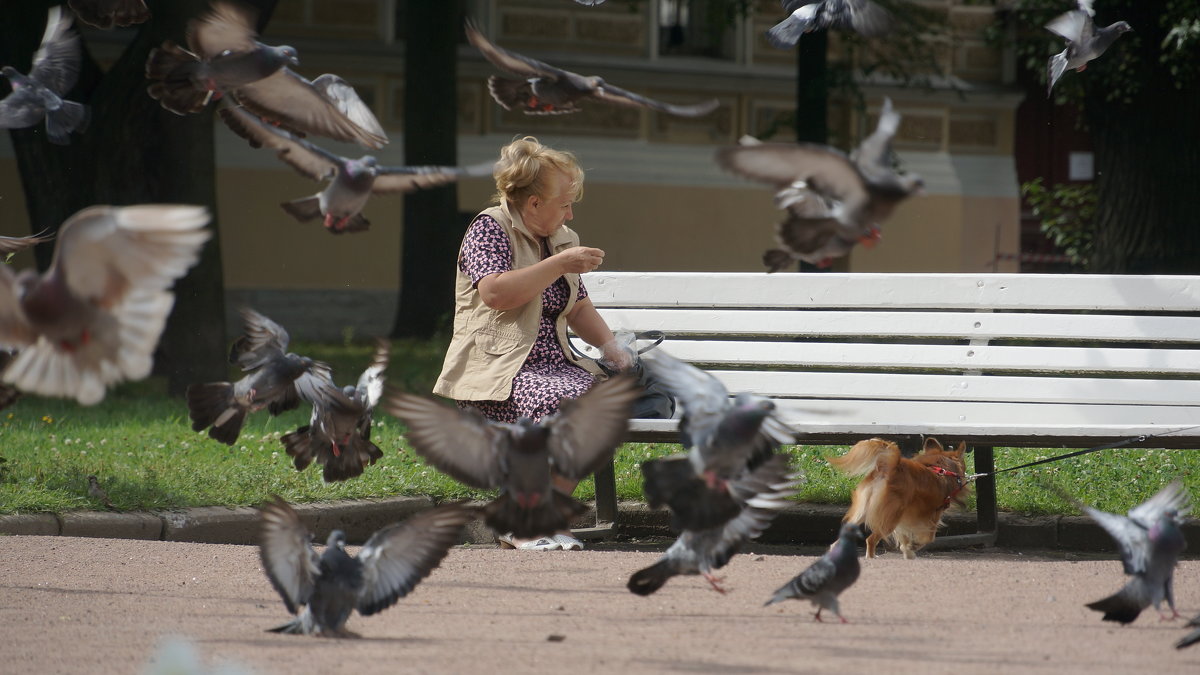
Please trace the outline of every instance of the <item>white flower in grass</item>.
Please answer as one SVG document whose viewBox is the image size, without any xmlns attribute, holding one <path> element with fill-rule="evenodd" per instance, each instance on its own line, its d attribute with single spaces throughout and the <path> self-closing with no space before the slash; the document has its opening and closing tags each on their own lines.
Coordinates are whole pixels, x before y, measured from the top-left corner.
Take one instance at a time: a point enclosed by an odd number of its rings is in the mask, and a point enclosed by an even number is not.
<svg viewBox="0 0 1200 675">
<path fill-rule="evenodd" d="M 161 443 L 157 445 L 158 450 L 159 449 L 165 449 L 165 444 Z"/>
<path fill-rule="evenodd" d="M 80 453 L 81 456 L 85 456 L 87 455 L 87 451 L 85 450 L 81 450 Z"/>
<path fill-rule="evenodd" d="M 73 442 L 72 441 L 69 437 L 67 439 L 66 437 L 63 441 L 65 445 L 69 445 Z"/>
<path fill-rule="evenodd" d="M 101 445 L 105 445 L 107 442 L 107 438 L 103 438 L 99 441 Z"/>
</svg>

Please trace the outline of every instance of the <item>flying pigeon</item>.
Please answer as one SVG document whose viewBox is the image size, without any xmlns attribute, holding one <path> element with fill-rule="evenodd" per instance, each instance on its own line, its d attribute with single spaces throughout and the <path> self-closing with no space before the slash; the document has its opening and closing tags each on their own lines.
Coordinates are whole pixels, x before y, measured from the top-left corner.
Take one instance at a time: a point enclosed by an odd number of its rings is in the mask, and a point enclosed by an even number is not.
<svg viewBox="0 0 1200 675">
<path fill-rule="evenodd" d="M 780 49 L 788 49 L 795 46 L 804 33 L 822 29 L 835 29 L 855 32 L 865 37 L 875 38 L 886 34 L 891 27 L 892 17 L 888 11 L 870 0 L 781 0 L 781 5 L 788 16 L 766 32 L 766 36 L 771 45 Z"/>
<path fill-rule="evenodd" d="M 278 324 L 252 309 L 243 308 L 244 335 L 238 338 L 231 348 L 229 361 L 239 365 L 247 374 L 236 382 L 215 382 L 189 385 L 185 393 L 193 431 L 199 431 L 209 428 L 208 435 L 215 440 L 231 446 L 237 439 L 247 414 L 265 408 L 274 416 L 297 407 L 301 399 L 323 406 L 330 406 L 342 393 L 334 384 L 327 364 L 286 351 L 290 340 L 288 333 Z"/>
<path fill-rule="evenodd" d="M 23 237 L 12 237 L 0 236 L 0 258 L 5 257 L 9 255 L 42 243 L 53 240 L 54 234 L 48 229 L 34 235 Z"/>
<path fill-rule="evenodd" d="M 598 76 L 582 76 L 499 47 L 488 40 L 476 27 L 468 24 L 466 28 L 468 40 L 494 65 L 501 70 L 520 76 L 521 80 L 490 76 L 488 82 L 489 90 L 497 103 L 507 110 L 520 110 L 529 115 L 552 115 L 579 112 L 579 102 L 589 99 L 619 105 L 642 107 L 683 117 L 696 117 L 708 114 L 719 106 L 719 101 L 715 99 L 689 106 L 673 105 L 644 97 L 608 83 Z"/>
<path fill-rule="evenodd" d="M 108 30 L 116 26 L 124 27 L 142 23 L 148 20 L 151 15 L 144 0 L 69 0 L 68 4 L 82 22 L 99 29 Z"/>
<path fill-rule="evenodd" d="M 265 147 L 275 150 L 278 157 L 304 176 L 317 181 L 328 181 L 328 185 L 316 195 L 282 203 L 281 208 L 301 222 L 322 218 L 325 229 L 334 234 L 361 232 L 369 229 L 370 222 L 360 213 L 373 194 L 400 193 L 443 185 L 467 176 L 491 175 L 494 164 L 490 162 L 463 168 L 442 166 L 383 166 L 371 155 L 350 159 L 330 152 L 306 140 L 268 124 L 242 109 L 234 107 L 222 107 L 219 114 L 228 127 L 256 147 Z"/>
<path fill-rule="evenodd" d="M 741 392 L 731 399 L 724 385 L 710 374 L 659 350 L 642 356 L 643 367 L 677 399 L 684 410 L 679 425 L 682 445 L 689 450 L 686 458 L 667 458 L 643 462 L 644 490 L 650 508 L 668 505 L 673 512 L 673 528 L 689 530 L 706 530 L 717 526 L 738 514 L 746 501 L 729 483 L 772 457 L 781 445 L 794 443 L 794 435 L 774 413 L 775 405 L 770 399 Z"/>
<path fill-rule="evenodd" d="M 533 538 L 567 529 L 571 519 L 587 510 L 581 503 L 553 488 L 553 474 L 578 481 L 608 462 L 627 433 L 630 406 L 640 392 L 632 378 L 621 374 L 598 383 L 576 400 L 563 400 L 559 412 L 538 422 L 522 417 L 512 424 L 488 421 L 477 410 L 450 408 L 423 397 L 402 393 L 390 394 L 385 400 L 385 409 L 408 425 L 407 441 L 432 465 L 461 482 L 480 489 L 500 488 L 500 494 L 484 508 L 485 522 L 499 532 L 511 533 L 518 538 Z"/>
<path fill-rule="evenodd" d="M 260 552 L 264 570 L 289 611 L 296 616 L 290 622 L 269 630 L 282 633 L 344 637 L 354 635 L 344 629 L 352 610 L 368 616 L 389 608 L 406 595 L 437 566 L 456 542 L 464 525 L 476 517 L 475 509 L 458 503 L 445 504 L 374 532 L 355 558 L 345 552 L 345 533 L 336 529 L 329 534 L 324 552 L 319 555 L 311 548 L 312 537 L 289 504 L 277 497 L 261 509 L 262 533 Z"/>
<path fill-rule="evenodd" d="M 64 145 L 69 143 L 69 134 L 73 131 L 84 131 L 89 120 L 88 106 L 62 98 L 76 83 L 80 66 L 81 54 L 78 33 L 70 30 L 72 19 L 63 13 L 61 5 L 50 7 L 45 30 L 40 46 L 33 58 L 30 72 L 27 77 L 11 66 L 0 67 L 0 72 L 12 85 L 12 93 L 0 101 L 0 128 L 29 128 L 45 118 L 47 139 L 52 143 Z"/>
<path fill-rule="evenodd" d="M 1157 611 L 1164 598 L 1172 611 L 1171 619 L 1179 617 L 1175 607 L 1173 589 L 1173 573 L 1180 554 L 1187 546 L 1179 525 L 1180 516 L 1188 511 L 1189 497 L 1180 481 L 1175 480 L 1149 499 L 1129 511 L 1127 516 L 1104 512 L 1076 501 L 1080 508 L 1111 535 L 1120 549 L 1125 574 L 1132 577 L 1124 587 L 1109 597 L 1087 604 L 1089 608 L 1104 613 L 1103 620 L 1127 624 L 1133 622 L 1146 607 L 1153 603 Z"/>
<path fill-rule="evenodd" d="M 880 224 L 888 218 L 899 203 L 922 188 L 923 180 L 915 174 L 898 174 L 889 162 L 890 144 L 899 126 L 900 115 L 894 111 L 890 99 L 885 97 L 876 129 L 849 157 L 833 147 L 816 144 L 755 143 L 723 148 L 717 151 L 716 160 L 725 170 L 775 186 L 777 206 L 787 209 L 787 218 L 777 226 L 777 240 L 785 248 L 771 250 L 763 255 L 772 272 L 781 269 L 793 258 L 820 265 L 827 265 L 829 257 L 845 253 L 856 243 L 870 243 L 878 239 Z"/>
<path fill-rule="evenodd" d="M 41 275 L 29 268 L 13 276 L 6 265 L 0 265 L 0 348 L 17 349 L 17 356 L 0 377 L 25 392 L 43 395 L 72 397 L 85 406 L 102 401 L 107 386 L 120 381 L 141 379 L 150 374 L 153 354 L 175 298 L 169 288 L 197 261 L 202 246 L 208 239 L 209 214 L 203 207 L 175 205 L 139 205 L 126 207 L 92 206 L 75 213 L 59 228 L 55 252 L 50 267 Z"/>
<path fill-rule="evenodd" d="M 303 471 L 315 460 L 324 467 L 323 476 L 325 482 L 341 481 L 361 475 L 367 465 L 375 463 L 384 453 L 370 440 L 373 412 L 383 393 L 384 373 L 389 361 L 390 342 L 381 339 L 376 341 L 375 350 L 371 363 L 360 376 L 356 385 L 346 385 L 339 396 L 330 396 L 328 403 L 314 400 L 311 422 L 282 437 L 281 441 L 298 471 Z"/>
<path fill-rule="evenodd" d="M 838 540 L 828 552 L 797 576 L 776 591 L 764 607 L 789 599 L 807 599 L 819 608 L 814 615 L 815 621 L 821 621 L 820 615 L 822 610 L 829 609 L 844 623 L 849 623 L 840 613 L 838 596 L 857 581 L 860 571 L 857 543 L 863 540 L 863 531 L 860 525 L 853 523 L 846 523 L 841 526 Z"/>
<path fill-rule="evenodd" d="M 310 82 L 287 67 L 299 65 L 297 51 L 289 46 L 269 46 L 257 41 L 252 10 L 219 1 L 209 13 L 200 19 L 189 22 L 187 38 L 189 50 L 168 41 L 151 52 L 146 64 L 146 78 L 151 81 L 147 92 L 165 108 L 180 115 L 199 111 L 213 99 L 228 94 L 239 104 L 272 123 L 301 134 L 315 134 L 372 148 L 381 148 L 387 141 L 378 122 L 347 83 L 332 74 Z"/>
<path fill-rule="evenodd" d="M 1175 644 L 1177 649 L 1181 649 L 1187 647 L 1200 641 L 1200 615 L 1197 615 L 1186 623 L 1184 627 L 1195 628 L 1191 632 Z"/>
<path fill-rule="evenodd" d="M 726 592 L 712 572 L 726 565 L 745 542 L 758 537 L 769 525 L 780 510 L 788 504 L 787 498 L 795 494 L 798 476 L 790 472 L 787 456 L 775 455 L 749 474 L 730 482 L 735 489 L 747 495 L 747 504 L 731 519 L 724 523 L 708 529 L 696 530 L 685 529 L 656 563 L 633 574 L 626 585 L 629 590 L 638 595 L 648 595 L 657 591 L 674 575 L 702 575 L 717 592 Z"/>
<path fill-rule="evenodd" d="M 1094 13 L 1093 0 L 1078 0 L 1078 9 L 1067 12 L 1053 19 L 1045 28 L 1067 40 L 1067 47 L 1061 52 L 1049 58 L 1047 70 L 1047 93 L 1049 98 L 1056 82 L 1069 68 L 1081 72 L 1085 70 L 1088 62 L 1101 56 L 1112 43 L 1124 33 L 1133 30 L 1126 21 L 1118 21 L 1106 27 L 1097 28 L 1093 21 Z"/>
</svg>

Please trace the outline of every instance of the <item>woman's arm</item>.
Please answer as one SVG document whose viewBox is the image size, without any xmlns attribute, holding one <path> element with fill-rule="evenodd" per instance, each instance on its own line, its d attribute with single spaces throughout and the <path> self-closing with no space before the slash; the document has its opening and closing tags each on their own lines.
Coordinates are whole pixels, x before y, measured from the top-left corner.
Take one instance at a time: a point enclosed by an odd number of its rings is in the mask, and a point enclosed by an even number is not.
<svg viewBox="0 0 1200 675">
<path fill-rule="evenodd" d="M 480 280 L 477 285 L 483 301 L 489 308 L 502 311 L 519 307 L 533 300 L 564 273 L 584 273 L 592 271 L 603 261 L 604 252 L 600 249 L 576 245 L 530 266 L 489 275 Z"/>
<path fill-rule="evenodd" d="M 616 344 L 614 335 L 594 306 L 590 298 L 586 297 L 576 303 L 573 309 L 566 317 L 568 325 L 575 333 L 587 343 L 602 349 L 604 358 L 619 369 L 623 369 L 632 365 L 632 359 L 628 352 L 620 348 Z"/>
</svg>

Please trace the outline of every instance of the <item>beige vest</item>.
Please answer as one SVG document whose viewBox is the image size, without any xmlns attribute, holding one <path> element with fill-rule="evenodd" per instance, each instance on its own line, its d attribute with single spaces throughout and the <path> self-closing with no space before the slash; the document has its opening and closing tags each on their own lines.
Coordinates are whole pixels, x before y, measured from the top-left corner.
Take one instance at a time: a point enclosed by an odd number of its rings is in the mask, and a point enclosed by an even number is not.
<svg viewBox="0 0 1200 675">
<path fill-rule="evenodd" d="M 502 311 L 489 308 L 467 275 L 456 264 L 456 285 L 453 333 L 440 375 L 433 389 L 435 394 L 458 400 L 506 400 L 511 396 L 513 379 L 527 358 L 536 340 L 542 312 L 542 295 L 520 307 Z M 540 239 L 526 228 L 518 213 L 512 212 L 504 204 L 482 211 L 503 227 L 510 240 L 513 259 L 512 270 L 527 267 L 543 260 Z M 592 360 L 578 358 L 568 347 L 565 316 L 574 308 L 579 286 L 579 274 L 564 274 L 569 290 L 567 305 L 556 321 L 557 338 L 567 360 L 595 374 L 602 373 Z M 565 225 L 549 237 L 548 244 L 551 255 L 579 244 L 579 236 Z"/>
</svg>

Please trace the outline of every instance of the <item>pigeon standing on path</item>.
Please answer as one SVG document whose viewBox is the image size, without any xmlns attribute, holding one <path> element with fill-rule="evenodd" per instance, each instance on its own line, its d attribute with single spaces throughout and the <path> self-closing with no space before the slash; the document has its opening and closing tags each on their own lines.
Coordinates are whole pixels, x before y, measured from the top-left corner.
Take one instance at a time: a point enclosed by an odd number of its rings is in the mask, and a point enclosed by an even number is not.
<svg viewBox="0 0 1200 675">
<path fill-rule="evenodd" d="M 345 624 L 354 609 L 366 617 L 386 609 L 404 597 L 442 561 L 451 546 L 457 542 L 464 525 L 476 517 L 476 509 L 457 503 L 445 504 L 374 532 L 355 558 L 345 552 L 345 534 L 340 530 L 331 531 L 324 551 L 319 556 L 311 547 L 312 537 L 289 504 L 278 498 L 262 508 L 262 535 L 260 550 L 264 571 L 295 619 L 269 631 L 281 633 L 346 637 L 354 635 L 345 630 Z"/>
<path fill-rule="evenodd" d="M 72 397 L 87 406 L 102 401 L 107 386 L 120 381 L 142 379 L 150 374 L 154 352 L 175 299 L 169 288 L 197 261 L 201 248 L 211 235 L 205 228 L 210 216 L 204 207 L 177 205 L 140 205 L 123 207 L 91 206 L 76 213 L 60 226 L 51 266 L 41 275 L 29 268 L 14 276 L 5 265 L 0 265 L 0 347 L 19 351 L 0 379 L 24 391 L 41 395 Z"/>
<path fill-rule="evenodd" d="M 47 137 L 50 142 L 61 145 L 68 144 L 71 131 L 84 131 L 89 120 L 89 111 L 85 105 L 62 98 L 76 84 L 81 60 L 81 52 L 78 33 L 70 30 L 72 19 L 63 13 L 61 6 L 55 5 L 50 8 L 44 33 L 39 48 L 33 58 L 29 75 L 25 76 L 11 66 L 3 66 L 0 71 L 12 87 L 12 93 L 0 101 L 0 127 L 9 129 L 30 127 L 45 119 Z"/>
<path fill-rule="evenodd" d="M 1044 27 L 1067 40 L 1067 46 L 1062 52 L 1049 58 L 1047 69 L 1047 93 L 1049 98 L 1056 82 L 1069 68 L 1081 72 L 1085 70 L 1088 62 L 1101 56 L 1112 43 L 1124 33 L 1133 30 L 1126 21 L 1118 21 L 1106 27 L 1097 28 L 1094 23 L 1093 0 L 1078 0 L 1078 9 L 1067 12 L 1057 17 Z"/>
<path fill-rule="evenodd" d="M 502 48 L 492 43 L 473 24 L 466 27 L 468 39 L 495 67 L 521 77 L 521 80 L 491 76 L 488 81 L 489 90 L 496 102 L 507 110 L 519 110 L 529 115 L 552 115 L 579 112 L 579 102 L 590 99 L 612 104 L 646 108 L 679 116 L 696 117 L 710 113 L 720 105 L 717 99 L 689 106 L 669 104 L 645 97 L 607 83 L 599 76 L 584 76 L 558 68 L 537 60 Z"/>
<path fill-rule="evenodd" d="M 764 606 L 768 606 L 789 599 L 806 599 L 819 608 L 814 615 L 815 621 L 821 621 L 820 612 L 827 609 L 833 612 L 842 623 L 849 623 L 840 612 L 838 596 L 858 580 L 860 572 L 857 544 L 863 540 L 863 531 L 860 525 L 853 523 L 846 523 L 841 526 L 838 540 L 831 549 L 809 567 L 775 592 L 773 596 Z"/>
<path fill-rule="evenodd" d="M 554 488 L 553 475 L 579 481 L 612 459 L 614 451 L 627 435 L 630 406 L 640 392 L 632 376 L 618 375 L 596 384 L 578 399 L 562 401 L 559 412 L 536 422 L 524 417 L 511 424 L 489 421 L 473 408 L 451 408 L 424 397 L 398 392 L 385 397 L 385 410 L 408 424 L 407 442 L 433 466 L 461 482 L 480 489 L 500 489 L 500 494 L 483 508 L 486 523 L 497 531 L 523 539 L 550 535 L 568 529 L 571 519 L 587 510 L 583 504 Z"/>
<path fill-rule="evenodd" d="M 805 33 L 820 29 L 835 29 L 855 32 L 865 37 L 880 37 L 889 31 L 892 21 L 891 13 L 869 0 L 781 0 L 781 4 L 788 16 L 766 32 L 767 40 L 776 48 L 787 49 L 794 47 Z"/>
</svg>

